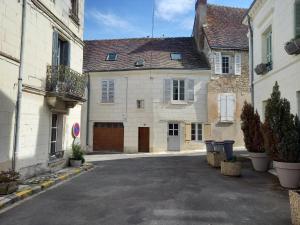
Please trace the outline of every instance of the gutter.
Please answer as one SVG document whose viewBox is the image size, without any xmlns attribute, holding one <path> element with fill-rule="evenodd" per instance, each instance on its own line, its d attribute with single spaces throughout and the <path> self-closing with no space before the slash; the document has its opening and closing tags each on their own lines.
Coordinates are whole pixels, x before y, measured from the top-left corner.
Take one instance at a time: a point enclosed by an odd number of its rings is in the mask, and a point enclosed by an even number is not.
<svg viewBox="0 0 300 225">
<path fill-rule="evenodd" d="M 253 49 L 254 51 L 253 42 L 254 44 L 253 34 L 253 30 L 251 22 L 251 17 L 248 15 L 247 15 L 249 31 L 250 31 L 250 55 L 251 53 L 250 62 L 250 66 L 251 64 L 250 71 L 250 80 L 251 88 L 250 86 L 251 96 L 251 102 L 254 108 L 254 65 L 253 67 L 254 59 L 254 54 Z"/>
<path fill-rule="evenodd" d="M 19 151 L 20 127 L 21 112 L 22 100 L 22 86 L 23 82 L 24 66 L 24 48 L 25 40 L 26 20 L 26 8 L 27 0 L 23 0 L 22 3 L 22 16 L 21 33 L 20 54 L 20 63 L 18 79 L 18 87 L 16 105 L 15 122 L 14 143 L 13 149 L 12 164 L 12 168 L 15 172 L 17 165 L 17 155 Z"/>
</svg>

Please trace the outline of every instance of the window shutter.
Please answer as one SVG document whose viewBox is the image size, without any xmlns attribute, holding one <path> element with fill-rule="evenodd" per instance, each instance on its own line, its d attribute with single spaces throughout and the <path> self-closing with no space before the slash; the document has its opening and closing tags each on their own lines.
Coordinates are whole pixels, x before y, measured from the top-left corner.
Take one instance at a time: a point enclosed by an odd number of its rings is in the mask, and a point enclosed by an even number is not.
<svg viewBox="0 0 300 225">
<path fill-rule="evenodd" d="M 171 100 L 171 79 L 165 79 L 164 82 L 164 103 L 169 103 Z"/>
<path fill-rule="evenodd" d="M 58 64 L 58 32 L 54 30 L 53 33 L 52 48 L 52 65 L 54 66 L 58 66 L 59 62 Z"/>
<path fill-rule="evenodd" d="M 193 101 L 195 100 L 194 93 L 194 80 L 190 79 L 188 79 L 187 82 L 187 100 L 192 102 Z"/>
<path fill-rule="evenodd" d="M 221 52 L 216 52 L 215 55 L 215 61 L 214 59 L 215 63 L 215 74 L 222 74 L 222 56 Z"/>
<path fill-rule="evenodd" d="M 62 46 L 63 62 L 62 61 L 63 65 L 68 66 L 70 66 L 70 43 L 68 42 L 64 42 L 63 46 Z"/>
<path fill-rule="evenodd" d="M 109 83 L 108 96 L 108 102 L 113 103 L 114 101 L 114 80 L 109 80 L 108 83 Z"/>
<path fill-rule="evenodd" d="M 300 0 L 296 0 L 295 3 L 295 35 L 296 37 L 300 37 Z"/>
<path fill-rule="evenodd" d="M 227 98 L 227 121 L 234 121 L 235 109 L 236 104 L 235 97 L 234 95 L 228 95 Z"/>
<path fill-rule="evenodd" d="M 108 90 L 107 92 L 108 88 L 108 82 L 107 80 L 103 80 L 102 83 L 102 101 L 103 103 L 107 103 L 108 97 Z"/>
<path fill-rule="evenodd" d="M 235 53 L 235 75 L 241 75 L 241 53 Z"/>
<path fill-rule="evenodd" d="M 191 124 L 190 123 L 186 123 L 185 126 L 185 141 L 191 141 Z"/>
<path fill-rule="evenodd" d="M 227 121 L 227 96 L 225 95 L 220 94 L 219 97 L 219 113 L 220 121 Z"/>
</svg>

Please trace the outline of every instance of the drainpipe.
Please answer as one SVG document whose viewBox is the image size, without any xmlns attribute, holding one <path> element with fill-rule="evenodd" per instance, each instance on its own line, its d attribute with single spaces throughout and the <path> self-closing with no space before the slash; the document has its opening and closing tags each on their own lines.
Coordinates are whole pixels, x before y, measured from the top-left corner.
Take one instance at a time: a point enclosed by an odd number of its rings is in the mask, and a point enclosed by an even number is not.
<svg viewBox="0 0 300 225">
<path fill-rule="evenodd" d="M 21 113 L 22 93 L 23 74 L 24 72 L 24 48 L 25 40 L 26 20 L 26 8 L 27 0 L 23 0 L 22 3 L 22 16 L 21 33 L 20 54 L 20 62 L 18 80 L 18 87 L 16 104 L 15 123 L 14 142 L 13 151 L 12 164 L 12 168 L 15 172 L 16 169 L 17 161 L 17 155 L 19 151 L 19 147 L 20 129 L 20 119 Z"/>
<path fill-rule="evenodd" d="M 90 112 L 90 75 L 91 74 L 87 73 L 88 78 L 87 89 L 87 110 L 86 125 L 86 146 L 90 145 L 89 144 L 89 128 Z"/>
<path fill-rule="evenodd" d="M 254 108 L 254 64 L 253 66 L 254 60 L 254 54 L 253 49 L 254 51 L 253 42 L 254 44 L 253 35 L 253 30 L 251 22 L 251 18 L 248 14 L 248 23 L 250 34 L 250 54 L 251 52 L 250 60 L 251 64 L 250 73 L 251 92 L 251 101 Z"/>
</svg>

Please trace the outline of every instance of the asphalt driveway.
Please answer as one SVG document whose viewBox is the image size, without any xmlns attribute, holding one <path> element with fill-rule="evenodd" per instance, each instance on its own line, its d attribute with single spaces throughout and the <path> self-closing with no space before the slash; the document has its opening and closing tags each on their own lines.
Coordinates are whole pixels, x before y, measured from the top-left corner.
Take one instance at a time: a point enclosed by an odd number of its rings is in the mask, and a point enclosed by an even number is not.
<svg viewBox="0 0 300 225">
<path fill-rule="evenodd" d="M 7 225 L 132 225 L 136 224 L 149 225 L 211 225 L 229 225 L 233 224 L 240 225 L 290 225 L 290 215 L 287 191 L 280 188 L 276 180 L 272 175 L 265 173 L 259 173 L 252 171 L 249 162 L 244 163 L 243 177 L 239 178 L 223 177 L 218 170 L 210 168 L 205 162 L 203 156 L 172 156 L 168 157 L 159 157 L 124 159 L 98 162 L 95 169 L 61 185 L 24 202 L 0 215 L 0 225 Z"/>
</svg>

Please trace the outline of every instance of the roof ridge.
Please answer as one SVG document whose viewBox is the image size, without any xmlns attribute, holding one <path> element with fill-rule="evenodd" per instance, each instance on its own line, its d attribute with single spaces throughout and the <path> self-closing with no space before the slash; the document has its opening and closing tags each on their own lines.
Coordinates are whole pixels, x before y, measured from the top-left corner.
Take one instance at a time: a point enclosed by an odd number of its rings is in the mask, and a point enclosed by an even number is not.
<svg viewBox="0 0 300 225">
<path fill-rule="evenodd" d="M 149 37 L 133 38 L 124 38 L 108 39 L 96 39 L 84 40 L 84 42 L 89 42 L 106 41 L 117 41 L 134 40 L 158 40 L 175 39 L 182 39 L 186 38 L 184 39 L 193 38 L 189 36 L 190 37 L 155 37 L 153 38 Z"/>
<path fill-rule="evenodd" d="M 234 6 L 227 6 L 225 5 L 211 4 L 212 3 L 208 4 L 208 6 L 212 6 L 226 8 L 236 9 L 243 10 L 247 10 L 247 8 L 243 8 Z"/>
</svg>

